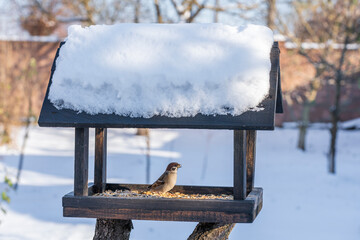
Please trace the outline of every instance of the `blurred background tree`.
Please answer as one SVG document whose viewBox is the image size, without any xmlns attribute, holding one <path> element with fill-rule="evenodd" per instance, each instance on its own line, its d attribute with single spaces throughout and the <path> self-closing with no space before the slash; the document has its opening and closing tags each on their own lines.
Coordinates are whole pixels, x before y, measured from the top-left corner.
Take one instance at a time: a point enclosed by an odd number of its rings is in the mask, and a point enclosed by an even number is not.
<svg viewBox="0 0 360 240">
<path fill-rule="evenodd" d="M 304 87 L 303 102 L 303 109 L 302 118 L 299 125 L 300 130 L 298 144 L 299 148 L 305 150 L 305 140 L 306 132 L 309 122 L 309 115 L 311 106 L 315 103 L 317 92 L 325 83 L 333 84 L 335 89 L 335 95 L 331 108 L 329 109 L 332 121 L 331 133 L 331 140 L 328 154 L 329 172 L 335 173 L 336 140 L 341 110 L 341 89 L 343 85 L 347 84 L 346 79 L 360 71 L 360 66 L 358 61 L 360 37 L 360 5 L 358 0 L 341 0 L 335 1 L 321 0 L 307 1 L 296 1 L 292 2 L 294 13 L 292 20 L 284 19 L 279 16 L 278 30 L 294 43 L 297 53 L 306 58 L 308 62 L 312 64 L 315 70 L 313 78 L 308 85 Z M 350 49 L 356 51 L 349 52 Z"/>
<path fill-rule="evenodd" d="M 96 24 L 112 24 L 120 22 L 138 22 L 149 17 L 149 13 L 148 6 L 143 4 L 141 0 L 65 0 L 26 0 L 22 1 L 16 0 L 12 0 L 17 10 L 21 16 L 21 26 L 32 35 L 37 36 L 46 36 L 54 33 L 57 28 L 72 23 L 80 23 L 86 26 Z"/>
</svg>

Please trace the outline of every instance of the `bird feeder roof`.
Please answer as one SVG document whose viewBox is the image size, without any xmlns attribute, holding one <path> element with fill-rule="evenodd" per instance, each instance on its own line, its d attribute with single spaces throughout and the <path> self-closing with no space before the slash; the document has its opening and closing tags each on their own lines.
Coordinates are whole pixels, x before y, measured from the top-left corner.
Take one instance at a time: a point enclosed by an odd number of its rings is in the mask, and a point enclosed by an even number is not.
<svg viewBox="0 0 360 240">
<path fill-rule="evenodd" d="M 266 47 L 269 43 L 268 30 L 258 26 L 236 28 L 223 25 L 186 24 L 177 26 L 141 25 L 126 24 L 118 26 L 83 29 L 75 26 L 70 32 L 66 42 L 61 43 L 55 57 L 47 90 L 38 123 L 43 127 L 152 128 L 171 128 L 273 130 L 275 113 L 282 113 L 282 102 L 280 82 L 279 51 L 277 42 L 271 44 L 267 51 Z M 257 33 L 260 40 L 251 44 L 246 43 Z M 106 42 L 109 37 L 109 31 L 117 41 Z M 135 46 L 142 46 L 141 52 Z M 191 49 L 184 56 L 185 49 Z"/>
</svg>

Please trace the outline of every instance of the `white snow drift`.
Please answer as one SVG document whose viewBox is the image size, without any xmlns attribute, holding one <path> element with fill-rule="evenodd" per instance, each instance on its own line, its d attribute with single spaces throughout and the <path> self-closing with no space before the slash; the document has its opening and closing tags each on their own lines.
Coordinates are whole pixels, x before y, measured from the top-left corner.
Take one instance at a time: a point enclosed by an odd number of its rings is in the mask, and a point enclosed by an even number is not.
<svg viewBox="0 0 360 240">
<path fill-rule="evenodd" d="M 263 26 L 251 25 L 238 27 L 218 24 L 120 24 L 109 26 L 101 25 L 84 28 L 71 25 L 66 42 L 62 47 L 56 65 L 49 94 L 50 101 L 58 108 L 67 108 L 92 114 L 102 113 L 109 114 L 113 113 L 133 117 L 150 117 L 156 115 L 162 115 L 172 117 L 193 116 L 199 113 L 207 115 L 227 114 L 238 115 L 249 109 L 255 109 L 269 92 L 270 52 L 273 42 L 273 35 L 271 30 Z"/>
</svg>

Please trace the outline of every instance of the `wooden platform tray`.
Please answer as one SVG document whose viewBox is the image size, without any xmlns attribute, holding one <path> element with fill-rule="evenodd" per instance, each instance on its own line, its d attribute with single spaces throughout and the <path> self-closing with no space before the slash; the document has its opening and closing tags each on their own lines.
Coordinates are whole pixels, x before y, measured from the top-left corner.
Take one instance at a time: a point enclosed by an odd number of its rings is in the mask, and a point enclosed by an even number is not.
<svg viewBox="0 0 360 240">
<path fill-rule="evenodd" d="M 130 198 L 94 196 L 92 186 L 89 187 L 89 196 L 74 196 L 73 191 L 63 197 L 63 211 L 64 217 L 81 217 L 94 218 L 117 219 L 149 220 L 170 221 L 210 222 L 239 223 L 250 223 L 254 221 L 261 209 L 263 200 L 262 193 L 262 188 L 254 188 L 252 192 L 247 196 L 245 200 L 224 200 L 218 199 L 214 200 L 190 199 Z M 231 195 L 233 192 L 233 187 L 214 187 L 192 186 L 176 186 L 172 191 L 188 194 L 227 194 Z M 146 190 L 148 185 L 128 184 L 107 184 L 105 189 L 112 190 L 123 189 L 143 191 Z"/>
</svg>

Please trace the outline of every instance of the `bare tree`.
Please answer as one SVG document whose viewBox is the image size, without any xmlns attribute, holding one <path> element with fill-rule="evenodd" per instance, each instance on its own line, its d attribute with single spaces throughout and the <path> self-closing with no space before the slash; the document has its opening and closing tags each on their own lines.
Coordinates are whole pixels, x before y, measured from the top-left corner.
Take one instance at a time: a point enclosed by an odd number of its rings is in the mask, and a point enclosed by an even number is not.
<svg viewBox="0 0 360 240">
<path fill-rule="evenodd" d="M 119 22 L 139 22 L 141 18 L 145 18 L 150 19 L 148 11 L 148 7 L 139 0 L 27 0 L 23 1 L 17 0 L 12 0 L 20 12 L 22 27 L 32 35 L 51 35 L 60 25 L 71 23 L 82 23 L 83 25 L 104 24 L 113 24 Z"/>
<path fill-rule="evenodd" d="M 276 11 L 276 0 L 266 0 L 267 10 L 266 18 L 267 26 L 271 29 L 275 29 L 275 25 Z"/>
<path fill-rule="evenodd" d="M 29 61 L 28 67 L 26 68 L 21 76 L 23 82 L 24 88 L 24 96 L 26 101 L 27 107 L 27 112 L 25 118 L 25 131 L 22 144 L 20 151 L 19 161 L 17 174 L 16 178 L 16 182 L 14 188 L 16 191 L 19 184 L 22 169 L 24 160 L 25 150 L 29 134 L 30 126 L 36 117 L 34 115 L 33 103 L 34 91 L 39 89 L 41 82 L 37 80 L 38 72 L 37 62 L 35 58 L 31 57 Z"/>
<path fill-rule="evenodd" d="M 219 13 L 218 9 L 220 5 L 220 1 L 218 0 L 213 0 L 215 1 L 214 4 L 215 9 L 214 12 L 214 18 L 213 22 L 215 23 L 219 22 Z"/>
<path fill-rule="evenodd" d="M 134 4 L 135 5 L 134 8 L 134 23 L 138 23 L 140 22 L 141 8 L 141 0 L 136 0 Z"/>
<path fill-rule="evenodd" d="M 323 84 L 321 80 L 321 76 L 324 70 L 321 66 L 316 66 L 315 72 L 316 72 L 314 77 L 309 81 L 308 85 L 304 86 L 303 89 L 303 95 L 301 99 L 301 102 L 303 106 L 302 112 L 301 116 L 302 116 L 301 120 L 299 124 L 299 132 L 298 143 L 297 147 L 305 152 L 306 148 L 306 136 L 310 121 L 310 112 L 311 108 L 315 103 L 317 94 Z"/>
<path fill-rule="evenodd" d="M 154 0 L 155 11 L 156 15 L 157 22 L 168 22 L 172 23 L 181 22 L 191 23 L 198 19 L 203 12 L 208 11 L 213 12 L 215 21 L 219 21 L 219 14 L 225 14 L 235 18 L 247 19 L 250 10 L 253 10 L 259 7 L 261 0 L 252 1 L 251 3 L 242 3 L 242 1 L 233 0 L 223 1 L 217 0 L 213 1 L 207 0 L 168 0 L 164 1 Z M 170 17 L 170 11 L 162 11 L 162 9 L 165 9 L 165 5 L 170 5 L 175 13 L 177 18 Z"/>
<path fill-rule="evenodd" d="M 163 20 L 160 6 L 159 1 L 160 0 L 154 0 L 154 4 L 156 15 L 156 16 L 157 23 L 163 23 Z"/>
<path fill-rule="evenodd" d="M 61 13 L 61 9 L 59 8 L 60 4 L 60 0 L 29 0 L 25 4 L 19 1 L 14 1 L 14 3 L 18 5 L 18 7 L 21 11 L 21 24 L 22 28 L 28 31 L 31 35 L 42 36 L 49 35 L 53 33 L 58 26 L 58 22 L 55 17 Z"/>
<path fill-rule="evenodd" d="M 312 1 L 309 0 L 305 1 L 298 1 L 293 3 L 294 13 L 292 17 L 295 21 L 293 25 L 293 31 L 290 31 L 288 26 L 289 20 L 286 25 L 279 17 L 280 29 L 295 45 L 298 53 L 307 59 L 307 61 L 313 65 L 317 71 L 311 84 L 315 87 L 310 87 L 310 93 L 305 102 L 309 103 L 315 98 L 311 91 L 318 91 L 322 79 L 334 80 L 335 94 L 333 105 L 330 110 L 332 120 L 331 135 L 331 139 L 328 157 L 329 163 L 329 173 L 335 173 L 335 162 L 337 133 L 341 110 L 341 89 L 346 77 L 360 71 L 358 62 L 354 58 L 359 52 L 360 32 L 360 5 L 358 0 L 331 1 L 325 0 L 320 0 Z M 308 119 L 308 110 L 305 110 L 304 117 Z"/>
</svg>

